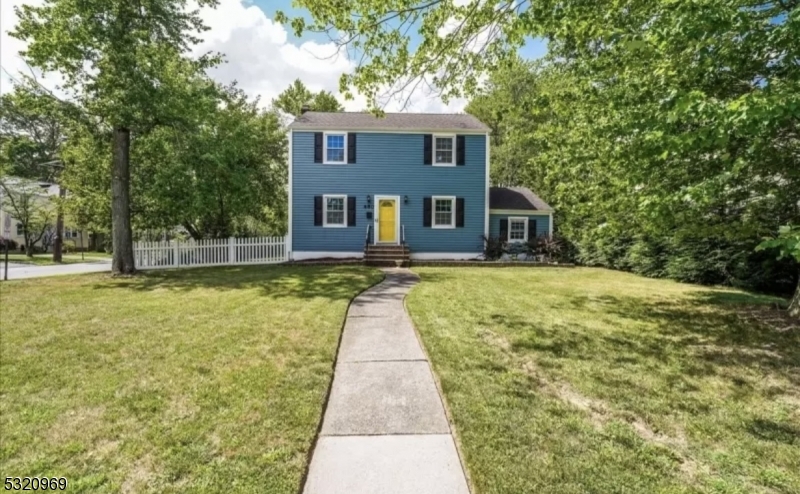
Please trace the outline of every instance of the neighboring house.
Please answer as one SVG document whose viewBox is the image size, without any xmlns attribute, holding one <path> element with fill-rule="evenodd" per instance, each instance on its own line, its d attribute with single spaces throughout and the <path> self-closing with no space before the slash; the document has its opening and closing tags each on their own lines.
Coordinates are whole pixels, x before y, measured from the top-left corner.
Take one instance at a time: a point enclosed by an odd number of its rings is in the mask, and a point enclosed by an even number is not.
<svg viewBox="0 0 800 494">
<path fill-rule="evenodd" d="M 3 179 L 6 187 L 14 193 L 20 194 L 24 193 L 33 195 L 36 202 L 31 208 L 55 208 L 55 203 L 51 200 L 59 196 L 59 185 L 45 182 L 41 182 L 15 177 L 7 177 Z M 6 191 L 0 187 L 0 237 L 11 239 L 21 247 L 25 242 L 22 225 L 14 216 L 14 212 L 4 195 Z M 78 229 L 65 224 L 64 231 L 64 244 L 77 248 L 84 248 L 89 242 L 88 235 L 82 235 Z M 46 238 L 55 236 L 55 211 L 51 216 L 51 224 L 44 236 Z M 43 243 L 48 244 L 52 251 L 52 242 L 39 240 L 35 247 L 40 250 Z"/>
<path fill-rule="evenodd" d="M 289 224 L 288 249 L 293 260 L 359 257 L 394 248 L 416 259 L 472 259 L 483 255 L 484 237 L 506 234 L 511 242 L 552 232 L 552 209 L 526 188 L 489 188 L 489 128 L 470 114 L 387 114 L 382 119 L 367 113 L 329 113 L 306 111 L 290 125 L 289 178 Z"/>
</svg>

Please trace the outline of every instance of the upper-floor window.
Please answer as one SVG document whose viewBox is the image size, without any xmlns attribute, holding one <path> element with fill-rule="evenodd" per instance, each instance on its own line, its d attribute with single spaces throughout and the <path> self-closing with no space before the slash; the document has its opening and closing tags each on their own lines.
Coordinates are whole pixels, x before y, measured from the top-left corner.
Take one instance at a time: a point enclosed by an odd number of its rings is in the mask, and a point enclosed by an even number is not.
<svg viewBox="0 0 800 494">
<path fill-rule="evenodd" d="M 324 222 L 323 226 L 328 227 L 347 227 L 345 212 L 346 212 L 347 195 L 324 195 L 324 210 L 323 214 Z"/>
<path fill-rule="evenodd" d="M 347 133 L 324 133 L 324 163 L 329 164 L 344 164 L 347 162 L 345 149 L 347 140 Z"/>
<path fill-rule="evenodd" d="M 524 242 L 528 237 L 528 220 L 523 217 L 509 217 L 509 231 L 508 238 L 509 242 Z"/>
<path fill-rule="evenodd" d="M 24 231 L 23 224 L 21 223 L 17 223 L 16 228 L 16 234 L 17 236 L 21 236 L 24 235 Z"/>
<path fill-rule="evenodd" d="M 455 156 L 456 152 L 456 137 L 452 135 L 440 136 L 434 136 L 433 151 L 434 155 L 433 160 L 433 165 L 444 166 L 454 166 L 456 163 Z"/>
<path fill-rule="evenodd" d="M 455 228 L 455 197 L 438 197 L 434 196 L 432 199 L 433 203 L 433 208 L 432 228 Z"/>
</svg>

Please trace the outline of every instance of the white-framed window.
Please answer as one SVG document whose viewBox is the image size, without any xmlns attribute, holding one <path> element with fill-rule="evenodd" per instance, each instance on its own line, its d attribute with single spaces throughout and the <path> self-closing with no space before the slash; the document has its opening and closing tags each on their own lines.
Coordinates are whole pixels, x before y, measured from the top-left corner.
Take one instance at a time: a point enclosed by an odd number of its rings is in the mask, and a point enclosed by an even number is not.
<svg viewBox="0 0 800 494">
<path fill-rule="evenodd" d="M 432 220 L 431 224 L 433 228 L 455 228 L 456 206 L 456 198 L 451 196 L 432 196 Z"/>
<path fill-rule="evenodd" d="M 528 219 L 524 217 L 509 217 L 508 220 L 509 224 L 508 239 L 509 242 L 526 242 L 528 238 Z"/>
<path fill-rule="evenodd" d="M 432 164 L 435 166 L 455 166 L 456 162 L 456 135 L 433 135 L 433 155 Z"/>
<path fill-rule="evenodd" d="M 347 195 L 323 195 L 323 227 L 346 227 L 347 225 L 346 219 L 347 215 Z"/>
<path fill-rule="evenodd" d="M 323 134 L 323 150 L 324 164 L 347 164 L 347 159 L 346 149 L 347 143 L 347 133 L 341 132 L 327 132 Z"/>
<path fill-rule="evenodd" d="M 20 236 L 24 235 L 24 231 L 23 224 L 21 223 L 17 223 L 16 226 L 16 235 L 19 236 Z"/>
</svg>

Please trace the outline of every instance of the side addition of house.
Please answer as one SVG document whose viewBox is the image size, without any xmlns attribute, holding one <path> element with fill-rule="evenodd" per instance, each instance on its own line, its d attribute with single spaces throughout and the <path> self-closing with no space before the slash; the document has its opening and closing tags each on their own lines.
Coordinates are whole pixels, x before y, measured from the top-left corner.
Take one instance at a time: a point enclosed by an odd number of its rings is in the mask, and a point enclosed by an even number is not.
<svg viewBox="0 0 800 494">
<path fill-rule="evenodd" d="M 489 169 L 489 128 L 474 117 L 464 114 L 387 114 L 381 119 L 367 113 L 328 113 L 307 111 L 290 124 L 289 177 L 289 222 L 288 249 L 292 260 L 327 258 L 358 258 L 387 249 L 398 249 L 416 259 L 473 259 L 482 256 L 485 236 L 505 234 L 508 240 L 549 232 L 552 227 L 551 210 L 542 202 L 531 201 L 528 189 L 492 189 L 492 197 L 501 197 L 503 191 L 509 191 L 497 208 L 490 204 Z M 530 199 L 524 204 L 516 194 Z M 517 202 L 509 202 L 511 196 L 517 197 Z M 517 219 L 525 217 L 524 225 Z"/>
</svg>

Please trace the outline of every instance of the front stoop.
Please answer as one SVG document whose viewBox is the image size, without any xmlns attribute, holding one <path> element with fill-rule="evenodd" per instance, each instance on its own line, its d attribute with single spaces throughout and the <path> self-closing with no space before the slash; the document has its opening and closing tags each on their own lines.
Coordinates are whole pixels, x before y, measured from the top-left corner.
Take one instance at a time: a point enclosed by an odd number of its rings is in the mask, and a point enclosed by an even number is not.
<svg viewBox="0 0 800 494">
<path fill-rule="evenodd" d="M 348 311 L 329 401 L 304 488 L 303 494 L 469 494 L 468 484 L 430 366 L 403 305 L 405 295 L 418 279 L 406 269 L 386 269 L 387 279 L 356 298 Z"/>
<path fill-rule="evenodd" d="M 365 250 L 365 261 L 367 265 L 376 266 L 397 266 L 398 260 L 402 266 L 408 266 L 410 261 L 410 248 L 406 245 L 368 245 Z"/>
</svg>

